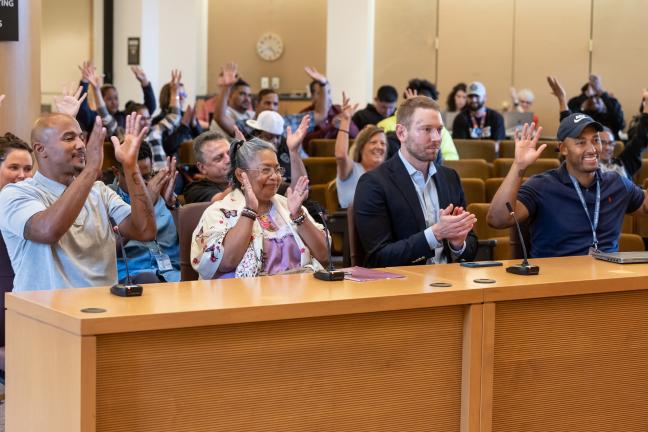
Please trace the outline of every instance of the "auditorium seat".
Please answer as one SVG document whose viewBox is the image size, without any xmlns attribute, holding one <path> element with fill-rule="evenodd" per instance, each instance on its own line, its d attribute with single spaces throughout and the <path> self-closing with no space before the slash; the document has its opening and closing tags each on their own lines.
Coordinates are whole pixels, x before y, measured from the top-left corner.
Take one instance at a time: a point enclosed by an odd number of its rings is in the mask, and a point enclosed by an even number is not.
<svg viewBox="0 0 648 432">
<path fill-rule="evenodd" d="M 312 139 L 308 145 L 308 149 L 305 149 L 308 154 L 312 157 L 335 157 L 335 139 Z M 350 138 L 349 143 L 349 149 L 352 145 L 354 140 Z"/>
<path fill-rule="evenodd" d="M 645 246 L 642 237 L 636 234 L 622 233 L 619 239 L 619 252 L 630 252 L 645 251 Z"/>
<path fill-rule="evenodd" d="M 206 208 L 212 203 L 210 202 L 202 202 L 185 205 L 177 210 L 177 216 L 176 225 L 178 233 L 179 243 L 181 281 L 198 280 L 198 275 L 191 265 L 191 261 L 190 255 L 193 232 Z"/>
<path fill-rule="evenodd" d="M 485 203 L 485 185 L 484 181 L 480 178 L 461 178 L 462 187 L 464 191 L 465 199 L 467 204 L 476 203 Z"/>
<path fill-rule="evenodd" d="M 639 170 L 635 173 L 634 178 L 635 183 L 639 185 L 643 185 L 644 183 L 648 178 L 648 159 L 642 159 L 642 164 Z"/>
<path fill-rule="evenodd" d="M 443 162 L 444 166 L 454 169 L 462 178 L 480 178 L 484 180 L 491 177 L 492 167 L 483 159 L 461 159 L 459 160 L 447 160 Z"/>
<path fill-rule="evenodd" d="M 495 194 L 501 185 L 504 179 L 503 177 L 492 177 L 485 180 L 485 202 L 491 202 Z"/>
<path fill-rule="evenodd" d="M 615 141 L 615 145 L 614 149 L 613 154 L 614 157 L 618 157 L 625 147 L 623 142 L 619 141 Z"/>
<path fill-rule="evenodd" d="M 364 266 L 365 254 L 360 239 L 354 224 L 353 203 L 351 203 L 347 210 L 348 235 L 349 241 L 350 256 L 350 260 L 351 266 Z"/>
<path fill-rule="evenodd" d="M 193 140 L 188 140 L 183 142 L 178 150 L 178 163 L 189 164 L 195 164 L 196 162 L 193 149 Z"/>
<path fill-rule="evenodd" d="M 303 160 L 305 166 L 307 171 L 310 185 L 327 184 L 336 178 L 336 161 L 334 157 L 310 157 Z"/>
<path fill-rule="evenodd" d="M 483 159 L 489 162 L 493 162 L 497 157 L 497 149 L 496 142 L 492 140 L 482 140 L 460 139 L 453 140 L 458 152 L 460 159 Z"/>
<path fill-rule="evenodd" d="M 558 168 L 560 165 L 560 160 L 553 158 L 540 158 L 530 166 L 529 166 L 525 172 L 525 176 L 529 177 L 546 171 L 552 169 Z M 499 158 L 494 161 L 493 168 L 493 177 L 505 177 L 508 173 L 513 163 L 514 159 L 512 158 Z"/>
<path fill-rule="evenodd" d="M 509 259 L 510 257 L 510 251 L 508 229 L 496 229 L 489 226 L 486 220 L 486 217 L 490 204 L 486 203 L 476 203 L 467 205 L 467 211 L 476 215 L 477 221 L 473 229 L 479 240 L 496 240 L 497 243 L 493 250 L 492 259 L 498 260 Z"/>
</svg>

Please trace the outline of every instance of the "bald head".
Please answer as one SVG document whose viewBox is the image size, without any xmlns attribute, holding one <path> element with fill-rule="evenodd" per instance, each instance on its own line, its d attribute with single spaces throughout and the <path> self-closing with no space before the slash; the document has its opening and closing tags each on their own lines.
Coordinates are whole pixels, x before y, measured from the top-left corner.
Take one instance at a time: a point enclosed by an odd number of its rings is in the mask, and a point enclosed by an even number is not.
<svg viewBox="0 0 648 432">
<path fill-rule="evenodd" d="M 31 140 L 32 146 L 36 143 L 47 144 L 54 132 L 60 125 L 68 123 L 72 120 L 78 127 L 78 123 L 75 118 L 67 114 L 61 113 L 50 113 L 52 114 L 47 114 L 38 118 L 32 128 L 31 135 Z"/>
</svg>

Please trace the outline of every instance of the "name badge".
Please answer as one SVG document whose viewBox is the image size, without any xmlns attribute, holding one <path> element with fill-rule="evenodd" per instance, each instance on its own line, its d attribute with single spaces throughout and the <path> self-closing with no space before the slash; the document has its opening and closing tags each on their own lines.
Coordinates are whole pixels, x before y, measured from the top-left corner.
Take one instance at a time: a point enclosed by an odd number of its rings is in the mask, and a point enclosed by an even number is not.
<svg viewBox="0 0 648 432">
<path fill-rule="evenodd" d="M 173 267 L 170 260 L 169 256 L 163 253 L 159 253 L 161 254 L 155 254 L 154 256 L 156 260 L 159 271 L 162 272 L 173 270 Z"/>
</svg>

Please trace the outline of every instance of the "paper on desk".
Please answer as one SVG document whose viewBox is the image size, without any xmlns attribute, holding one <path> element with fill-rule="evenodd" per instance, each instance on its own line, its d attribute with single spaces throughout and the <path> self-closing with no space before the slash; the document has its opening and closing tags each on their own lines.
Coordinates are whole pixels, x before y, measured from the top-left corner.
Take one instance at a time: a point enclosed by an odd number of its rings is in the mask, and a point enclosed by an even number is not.
<svg viewBox="0 0 648 432">
<path fill-rule="evenodd" d="M 360 282 L 369 281 L 390 279 L 399 278 L 404 278 L 405 275 L 383 271 L 354 266 L 354 267 L 339 269 L 345 272 L 345 279 Z"/>
</svg>

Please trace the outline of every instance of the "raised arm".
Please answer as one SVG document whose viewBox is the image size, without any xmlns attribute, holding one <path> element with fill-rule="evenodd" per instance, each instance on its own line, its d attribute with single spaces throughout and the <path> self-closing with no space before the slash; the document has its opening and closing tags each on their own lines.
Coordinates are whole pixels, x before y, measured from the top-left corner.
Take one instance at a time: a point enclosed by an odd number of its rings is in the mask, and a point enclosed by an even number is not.
<svg viewBox="0 0 648 432">
<path fill-rule="evenodd" d="M 534 122 L 531 125 L 525 124 L 521 132 L 518 130 L 515 134 L 515 154 L 514 161 L 507 175 L 492 200 L 489 209 L 487 216 L 487 221 L 490 226 L 500 229 L 509 227 L 513 225 L 514 221 L 507 209 L 506 203 L 509 202 L 514 208 L 517 217 L 520 222 L 526 220 L 529 215 L 528 209 L 517 199 L 517 194 L 522 182 L 526 169 L 537 160 L 542 152 L 545 148 L 547 144 L 543 144 L 536 148 L 542 131 L 542 126 L 536 130 Z"/>
<path fill-rule="evenodd" d="M 306 66 L 305 69 L 306 73 L 314 80 L 319 82 L 321 89 L 315 102 L 314 111 L 314 124 L 319 124 L 327 118 L 327 115 L 330 108 L 329 103 L 328 93 L 326 88 L 329 84 L 327 78 L 313 67 Z"/>
<path fill-rule="evenodd" d="M 548 76 L 547 81 L 549 85 L 551 90 L 551 94 L 555 96 L 558 102 L 559 106 L 559 111 L 562 119 L 562 113 L 569 110 L 567 103 L 567 96 L 565 91 L 555 76 Z"/>
<path fill-rule="evenodd" d="M 644 107 L 648 106 L 648 89 L 643 89 L 642 94 L 642 100 L 639 121 L 636 128 L 636 132 L 632 138 L 627 143 L 618 158 L 622 163 L 629 176 L 633 176 L 641 167 L 642 163 L 641 153 L 645 150 L 648 145 L 648 113 L 646 113 Z"/>
<path fill-rule="evenodd" d="M 140 172 L 137 162 L 137 157 L 142 140 L 147 131 L 147 127 L 140 130 L 141 116 L 133 113 L 126 117 L 125 134 L 124 139 L 121 143 L 116 136 L 111 138 L 115 151 L 115 156 L 117 160 L 123 167 L 128 190 L 131 198 L 131 213 L 119 226 L 120 232 L 127 238 L 142 241 L 150 241 L 155 239 L 157 230 L 156 225 L 153 203 Z"/>
<path fill-rule="evenodd" d="M 81 172 L 65 190 L 58 200 L 46 209 L 33 215 L 25 224 L 23 236 L 26 240 L 47 244 L 56 244 L 70 228 L 78 216 L 89 194 L 96 179 L 101 172 L 103 160 L 103 143 L 106 133 L 105 129 L 101 125 L 101 119 L 97 116 L 91 133 L 85 146 L 85 166 Z M 38 152 L 42 149 L 44 144 L 34 141 L 34 150 Z M 74 139 L 81 140 L 80 136 Z"/>
<path fill-rule="evenodd" d="M 88 104 L 88 99 L 85 99 L 81 104 L 76 118 L 83 130 L 87 131 L 91 131 L 97 113 L 95 111 L 91 110 Z M 81 72 L 81 77 L 80 84 L 84 89 L 87 92 L 89 86 L 88 73 L 93 64 L 89 61 L 85 61 L 78 67 Z"/>
<path fill-rule="evenodd" d="M 221 68 L 221 72 L 218 80 L 219 92 L 217 96 L 214 114 L 214 119 L 217 123 L 225 132 L 231 136 L 234 136 L 235 121 L 227 115 L 228 100 L 230 95 L 232 86 L 235 84 L 238 78 L 237 66 L 234 62 L 229 62 Z"/>
<path fill-rule="evenodd" d="M 91 65 L 85 65 L 85 69 L 83 70 L 84 78 L 93 89 L 93 97 L 97 111 L 97 115 L 101 117 L 103 124 L 107 131 L 107 136 L 111 136 L 118 135 L 119 129 L 117 121 L 109 112 L 107 108 L 101 91 L 101 87 L 103 83 L 103 77 L 97 73 L 96 68 L 90 64 Z"/>
<path fill-rule="evenodd" d="M 83 91 L 83 86 L 78 86 L 74 92 L 75 85 L 71 83 L 70 87 L 66 86 L 63 88 L 62 95 L 54 97 L 54 108 L 55 112 L 64 113 L 69 115 L 72 117 L 76 117 L 81 105 L 86 100 L 87 93 Z"/>
<path fill-rule="evenodd" d="M 136 78 L 140 83 L 142 90 L 144 99 L 144 103 L 148 110 L 151 115 L 154 113 L 157 107 L 156 98 L 151 84 L 146 74 L 142 68 L 138 66 L 132 66 L 131 69 Z"/>
<path fill-rule="evenodd" d="M 348 153 L 349 149 L 349 129 L 351 122 L 351 117 L 358 106 L 358 104 L 351 106 L 349 99 L 343 91 L 343 101 L 342 110 L 339 115 L 340 123 L 336 139 L 335 148 L 335 154 L 337 170 L 337 177 L 341 180 L 346 180 L 352 172 L 353 166 L 353 162 Z"/>
<path fill-rule="evenodd" d="M 328 263 L 327 241 L 326 234 L 315 225 L 310 218 L 306 217 L 303 223 L 296 225 L 296 230 L 315 259 L 322 264 Z M 295 220 L 305 215 L 302 205 L 308 195 L 308 178 L 302 175 L 295 184 L 287 189 L 287 202 L 291 220 Z"/>
<path fill-rule="evenodd" d="M 307 172 L 300 154 L 300 150 L 302 145 L 303 140 L 307 133 L 310 122 L 310 116 L 306 115 L 302 119 L 298 128 L 294 133 L 289 125 L 286 131 L 286 144 L 289 151 L 291 175 L 291 186 L 295 188 L 298 180 L 303 176 L 307 176 Z"/>
</svg>

